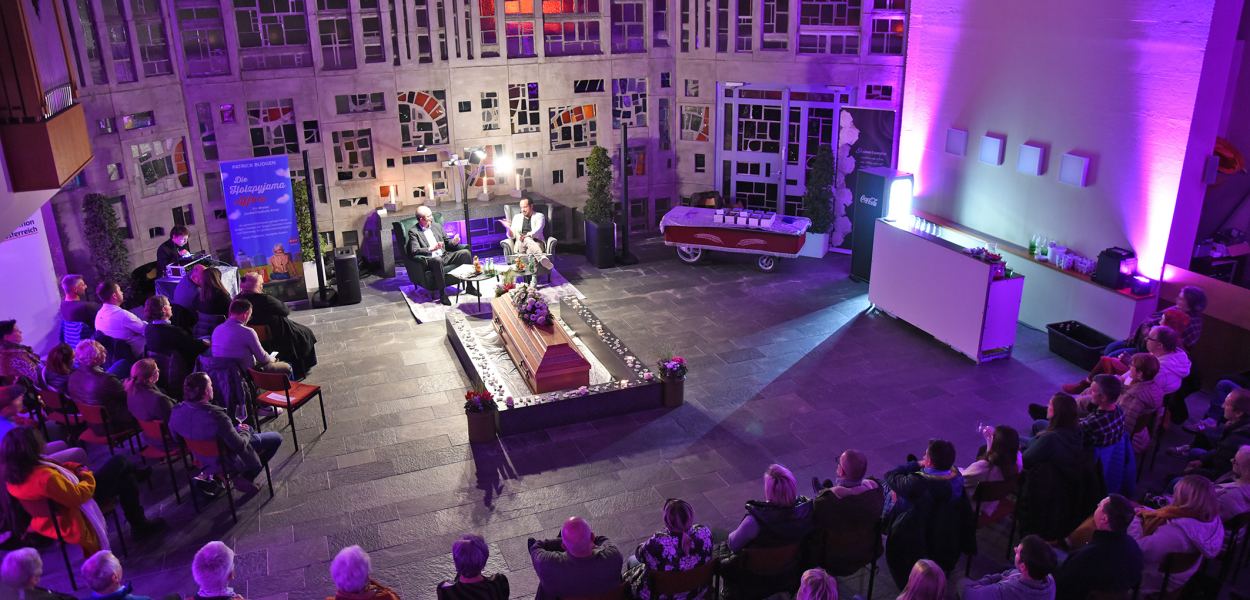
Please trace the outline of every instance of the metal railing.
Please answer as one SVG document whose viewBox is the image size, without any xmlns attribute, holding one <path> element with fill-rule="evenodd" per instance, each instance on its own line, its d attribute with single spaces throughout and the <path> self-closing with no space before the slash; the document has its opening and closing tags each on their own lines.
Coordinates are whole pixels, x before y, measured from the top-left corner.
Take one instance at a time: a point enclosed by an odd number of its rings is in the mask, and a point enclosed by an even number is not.
<svg viewBox="0 0 1250 600">
<path fill-rule="evenodd" d="M 56 115 L 74 105 L 76 101 L 74 89 L 71 83 L 68 82 L 61 85 L 57 86 L 45 91 L 43 101 L 43 118 L 46 119 Z"/>
</svg>

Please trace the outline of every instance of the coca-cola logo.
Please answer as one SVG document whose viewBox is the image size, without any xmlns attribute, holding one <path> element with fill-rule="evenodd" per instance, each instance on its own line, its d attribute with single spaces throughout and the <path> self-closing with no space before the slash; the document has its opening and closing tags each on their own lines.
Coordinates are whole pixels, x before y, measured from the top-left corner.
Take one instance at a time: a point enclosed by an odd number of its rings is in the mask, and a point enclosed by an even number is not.
<svg viewBox="0 0 1250 600">
<path fill-rule="evenodd" d="M 860 196 L 859 200 L 861 204 L 877 207 L 880 201 L 878 198 L 864 194 Z"/>
</svg>

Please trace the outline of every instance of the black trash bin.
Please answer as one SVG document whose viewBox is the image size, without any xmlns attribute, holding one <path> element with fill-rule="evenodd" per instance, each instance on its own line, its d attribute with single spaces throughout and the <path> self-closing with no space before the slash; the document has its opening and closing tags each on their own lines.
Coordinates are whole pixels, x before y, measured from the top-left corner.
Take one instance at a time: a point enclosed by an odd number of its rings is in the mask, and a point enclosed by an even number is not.
<svg viewBox="0 0 1250 600">
<path fill-rule="evenodd" d="M 1083 369 L 1090 370 L 1097 364 L 1107 345 L 1114 341 L 1111 337 L 1077 321 L 1066 321 L 1047 325 L 1050 351 L 1062 357 Z"/>
<path fill-rule="evenodd" d="M 337 289 L 336 304 L 341 305 L 348 305 L 361 303 L 360 275 L 357 256 L 353 247 L 349 248 L 336 249 L 334 260 L 336 285 Z"/>
</svg>

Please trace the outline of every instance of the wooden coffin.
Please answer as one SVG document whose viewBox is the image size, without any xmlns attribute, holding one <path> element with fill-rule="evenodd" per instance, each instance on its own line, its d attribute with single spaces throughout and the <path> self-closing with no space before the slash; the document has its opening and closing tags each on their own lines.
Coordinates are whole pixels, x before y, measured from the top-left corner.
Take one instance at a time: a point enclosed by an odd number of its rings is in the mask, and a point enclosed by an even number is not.
<svg viewBox="0 0 1250 600">
<path fill-rule="evenodd" d="M 493 324 L 506 349 L 533 393 L 544 393 L 589 385 L 590 364 L 580 353 L 563 328 L 554 324 L 543 327 L 532 326 L 522 321 L 509 298 L 505 296 L 492 299 Z"/>
</svg>

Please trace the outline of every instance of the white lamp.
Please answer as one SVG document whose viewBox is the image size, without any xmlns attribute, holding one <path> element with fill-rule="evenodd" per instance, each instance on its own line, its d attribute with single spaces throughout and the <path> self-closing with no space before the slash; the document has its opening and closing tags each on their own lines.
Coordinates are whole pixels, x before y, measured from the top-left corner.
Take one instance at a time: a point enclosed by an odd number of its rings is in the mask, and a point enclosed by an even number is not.
<svg viewBox="0 0 1250 600">
<path fill-rule="evenodd" d="M 912 214 L 913 194 L 913 179 L 910 174 L 900 173 L 898 178 L 892 180 L 889 185 L 889 192 L 887 198 L 887 207 L 886 220 L 905 223 Z"/>
</svg>

